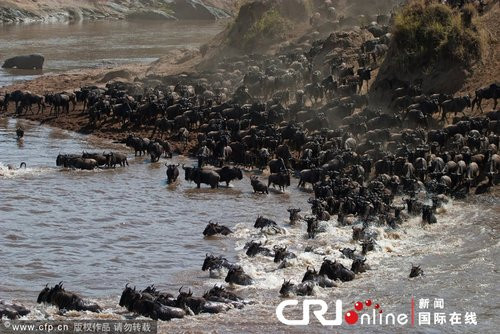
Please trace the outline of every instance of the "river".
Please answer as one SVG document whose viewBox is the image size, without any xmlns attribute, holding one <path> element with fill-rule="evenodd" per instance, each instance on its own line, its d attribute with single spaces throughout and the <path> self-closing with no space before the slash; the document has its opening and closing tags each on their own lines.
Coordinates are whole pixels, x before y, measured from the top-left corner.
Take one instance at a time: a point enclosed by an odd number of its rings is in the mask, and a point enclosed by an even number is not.
<svg viewBox="0 0 500 334">
<path fill-rule="evenodd" d="M 45 61 L 43 73 L 51 73 L 83 68 L 110 67 L 130 63 L 149 63 L 157 59 L 170 50 L 178 48 L 197 48 L 221 31 L 223 23 L 218 22 L 196 21 L 163 22 L 153 21 L 103 21 L 87 22 L 74 23 L 21 24 L 17 25 L 0 25 L 0 60 L 19 55 L 37 53 L 44 55 Z M 5 70 L 0 68 L 0 87 L 19 81 L 31 79 L 41 74 L 34 71 Z"/>
</svg>

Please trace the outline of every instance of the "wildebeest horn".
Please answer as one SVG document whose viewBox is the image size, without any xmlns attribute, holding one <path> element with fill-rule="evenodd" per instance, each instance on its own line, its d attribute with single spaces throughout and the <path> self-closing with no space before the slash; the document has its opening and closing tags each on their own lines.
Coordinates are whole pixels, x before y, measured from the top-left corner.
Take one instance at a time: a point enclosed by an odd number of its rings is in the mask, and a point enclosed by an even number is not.
<svg viewBox="0 0 500 334">
<path fill-rule="evenodd" d="M 133 290 L 136 291 L 136 286 L 134 286 Z"/>
<path fill-rule="evenodd" d="M 128 282 L 125 286 L 126 290 L 127 289 L 129 284 Z"/>
<path fill-rule="evenodd" d="M 48 288 L 48 282 L 45 287 Z"/>
<path fill-rule="evenodd" d="M 180 294 L 182 289 L 184 287 L 182 286 L 181 286 L 178 291 L 179 291 Z"/>
</svg>

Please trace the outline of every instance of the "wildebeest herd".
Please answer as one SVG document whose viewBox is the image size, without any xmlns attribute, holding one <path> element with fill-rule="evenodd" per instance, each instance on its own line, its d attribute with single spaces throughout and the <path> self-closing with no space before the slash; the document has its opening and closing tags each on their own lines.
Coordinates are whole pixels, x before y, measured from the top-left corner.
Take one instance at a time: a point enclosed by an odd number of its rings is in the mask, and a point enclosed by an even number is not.
<svg viewBox="0 0 500 334">
<path fill-rule="evenodd" d="M 437 224 L 436 211 L 451 198 L 466 198 L 470 193 L 483 194 L 498 182 L 500 167 L 499 143 L 500 113 L 496 110 L 500 87 L 496 82 L 476 90 L 474 97 L 445 95 L 439 92 L 424 92 L 418 82 L 390 82 L 392 98 L 382 103 L 371 101 L 371 95 L 362 93 L 390 40 L 386 27 L 377 23 L 366 28 L 374 37 L 357 46 L 355 32 L 336 32 L 323 39 L 310 36 L 308 47 L 283 49 L 275 56 L 248 55 L 220 61 L 211 71 L 163 77 L 150 76 L 133 83 L 115 82 L 102 87 L 88 86 L 71 93 L 65 92 L 42 95 L 18 91 L 4 95 L 1 100 L 4 111 L 13 101 L 17 115 L 33 112 L 33 105 L 42 113 L 47 106 L 58 117 L 64 117 L 80 103 L 90 126 L 96 129 L 118 123 L 127 132 L 151 132 L 150 139 L 130 133 L 122 142 L 134 149 L 135 155 L 149 154 L 153 163 L 173 155 L 173 142 L 188 148 L 198 160 L 197 166 L 183 167 L 185 180 L 218 188 L 220 184 L 243 179 L 245 169 L 269 170 L 266 184 L 253 174 L 249 180 L 255 193 L 267 196 L 272 184 L 284 192 L 295 176 L 301 188 L 312 187 L 313 197 L 309 198 L 310 213 L 301 216 L 299 208 L 288 208 L 291 226 L 307 229 L 304 238 L 314 239 L 331 225 L 352 228 L 352 239 L 359 243 L 360 250 L 346 248 L 339 250 L 339 256 L 352 261 L 350 269 L 338 261 L 325 257 L 319 271 L 308 266 L 300 284 L 285 280 L 279 293 L 284 296 L 313 294 L 316 287 L 332 288 L 369 270 L 369 253 L 378 250 L 376 226 L 398 230 L 410 216 L 421 216 L 424 224 Z M 125 286 L 119 305 L 135 313 L 156 319 L 167 320 L 200 313 L 218 313 L 234 307 L 241 308 L 246 302 L 221 286 L 216 286 L 200 298 L 180 289 L 177 297 L 150 286 L 143 290 Z M 127 156 L 116 153 L 84 153 L 80 155 L 58 155 L 57 166 L 87 169 L 128 165 Z M 207 255 L 202 269 L 232 285 L 252 285 L 255 280 L 239 264 L 231 263 L 222 256 Z M 245 247 L 246 256 L 267 258 L 284 269 L 304 249 L 292 251 L 279 244 L 270 245 L 252 240 Z M 66 309 L 99 311 L 98 306 L 87 303 L 58 284 L 41 292 L 38 300 Z M 268 234 L 282 234 L 284 229 L 270 219 L 260 216 L 253 226 Z M 231 235 L 231 229 L 211 221 L 203 233 L 207 237 L 219 234 Z M 180 165 L 166 162 L 168 183 L 179 182 Z M 486 98 L 494 101 L 493 110 L 485 113 L 481 107 Z M 424 271 L 418 266 L 412 266 L 410 277 L 422 275 Z M 481 116 L 469 116 L 475 106 L 480 110 Z M 448 125 L 450 113 L 455 116 Z"/>
</svg>

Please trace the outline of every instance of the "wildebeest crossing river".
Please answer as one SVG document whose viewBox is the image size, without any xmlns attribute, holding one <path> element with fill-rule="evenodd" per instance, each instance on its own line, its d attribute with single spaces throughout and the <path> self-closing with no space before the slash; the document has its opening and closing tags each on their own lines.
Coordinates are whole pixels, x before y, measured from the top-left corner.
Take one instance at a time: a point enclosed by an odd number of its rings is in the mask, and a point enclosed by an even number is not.
<svg viewBox="0 0 500 334">
<path fill-rule="evenodd" d="M 2 118 L 0 125 L 0 197 L 1 256 L 0 261 L 0 293 L 2 298 L 21 302 L 33 309 L 30 318 L 45 319 L 54 317 L 58 310 L 35 305 L 36 295 L 45 284 L 64 281 L 66 286 L 100 303 L 105 311 L 99 317 L 121 318 L 124 310 L 116 304 L 123 286 L 129 282 L 141 288 L 153 283 L 165 290 L 175 291 L 182 285 L 191 287 L 200 293 L 214 285 L 223 283 L 223 279 L 212 279 L 200 268 L 206 253 L 224 255 L 229 261 L 241 263 L 256 280 L 256 284 L 248 288 L 237 288 L 238 293 L 255 302 L 242 310 L 232 310 L 227 314 L 207 315 L 161 324 L 171 329 L 200 329 L 211 323 L 225 332 L 258 331 L 273 326 L 280 328 L 273 311 L 279 302 L 278 291 L 284 277 L 300 280 L 303 272 L 293 267 L 277 270 L 275 264 L 257 261 L 244 255 L 243 247 L 246 241 L 272 239 L 296 251 L 309 243 L 304 227 L 292 227 L 287 224 L 288 216 L 286 209 L 291 206 L 306 209 L 310 192 L 296 189 L 297 180 L 292 178 L 292 186 L 283 194 L 256 195 L 252 192 L 249 173 L 245 173 L 243 180 L 234 182 L 230 188 L 200 189 L 184 180 L 183 171 L 176 184 L 166 185 L 164 159 L 152 165 L 145 157 L 134 158 L 127 147 L 53 128 L 36 125 L 27 121 Z M 411 297 L 444 298 L 447 310 L 474 311 L 483 322 L 476 327 L 468 327 L 466 331 L 481 333 L 483 326 L 491 327 L 496 319 L 486 320 L 498 308 L 499 300 L 494 285 L 494 269 L 498 256 L 498 197 L 476 197 L 470 202 L 449 204 L 438 218 L 440 224 L 422 228 L 418 217 L 409 221 L 408 225 L 395 233 L 379 228 L 381 252 L 375 252 L 370 259 L 375 270 L 337 288 L 319 291 L 320 297 L 330 300 L 341 298 L 344 302 L 375 298 L 388 309 L 406 308 Z M 61 170 L 55 167 L 55 158 L 59 152 L 80 152 L 84 150 L 101 152 L 110 150 L 126 152 L 131 166 L 110 170 L 83 171 Z M 333 227 L 315 239 L 316 253 L 299 253 L 297 260 L 302 268 L 308 265 L 319 267 L 323 256 L 331 254 L 341 247 L 351 246 L 351 228 Z M 274 219 L 286 230 L 286 234 L 262 236 L 252 226 L 257 216 L 262 214 Z M 209 220 L 221 222 L 236 231 L 233 236 L 208 239 L 203 238 L 202 231 Z M 414 281 L 407 279 L 410 262 L 424 264 L 425 279 Z M 18 164 L 22 161 L 27 162 L 27 169 L 7 170 L 7 163 Z M 16 141 L 15 130 L 21 124 L 26 132 L 24 140 Z M 174 155 L 173 163 L 193 164 L 194 160 Z M 390 333 L 390 328 L 370 328 L 370 332 Z M 308 330 L 321 330 L 320 323 L 313 323 Z M 93 315 L 75 313 L 77 317 L 93 317 Z M 484 298 L 490 299 L 487 306 L 481 302 Z"/>
</svg>

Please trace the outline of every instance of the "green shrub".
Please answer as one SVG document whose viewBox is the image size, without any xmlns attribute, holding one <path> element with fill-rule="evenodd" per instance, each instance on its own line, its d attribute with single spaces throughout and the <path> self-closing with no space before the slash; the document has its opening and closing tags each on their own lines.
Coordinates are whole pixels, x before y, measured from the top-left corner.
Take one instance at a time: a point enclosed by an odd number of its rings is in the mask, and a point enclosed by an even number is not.
<svg viewBox="0 0 500 334">
<path fill-rule="evenodd" d="M 475 13 L 473 7 L 468 7 L 461 12 L 439 3 L 426 4 L 420 0 L 414 0 L 404 7 L 395 15 L 393 29 L 395 53 L 395 62 L 407 69 L 421 68 L 426 71 L 437 65 L 454 64 L 467 65 L 480 58 L 482 46 L 481 35 L 474 23 L 473 18 Z"/>
<path fill-rule="evenodd" d="M 241 41 L 243 48 L 247 49 L 263 43 L 265 44 L 283 39 L 287 30 L 290 28 L 290 21 L 282 16 L 277 9 L 272 9 L 265 12 L 260 19 L 257 20 L 244 34 Z"/>
</svg>

